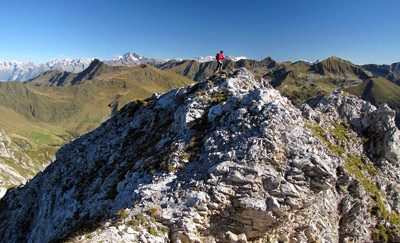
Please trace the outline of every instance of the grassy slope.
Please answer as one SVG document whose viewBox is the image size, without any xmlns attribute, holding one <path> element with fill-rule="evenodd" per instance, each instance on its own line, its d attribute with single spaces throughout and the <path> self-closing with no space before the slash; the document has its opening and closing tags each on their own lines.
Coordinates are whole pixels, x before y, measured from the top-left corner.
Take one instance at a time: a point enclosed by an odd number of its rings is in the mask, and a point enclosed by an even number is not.
<svg viewBox="0 0 400 243">
<path fill-rule="evenodd" d="M 88 69 L 79 74 L 70 74 L 70 78 L 63 80 L 66 82 L 60 87 L 52 87 L 50 80 L 45 78 L 50 72 L 38 78 L 27 83 L 28 85 L 15 82 L 11 85 L 18 88 L 10 88 L 4 92 L 4 99 L 1 99 L 1 92 L 0 95 L 0 104 L 5 106 L 24 116 L 28 120 L 37 122 L 38 120 L 50 126 L 50 130 L 63 131 L 71 135 L 76 136 L 89 131 L 96 127 L 110 115 L 111 109 L 108 105 L 112 103 L 118 103 L 118 109 L 133 99 L 143 99 L 149 97 L 155 92 L 165 92 L 171 89 L 184 86 L 193 81 L 169 71 L 163 71 L 151 66 L 143 65 L 135 67 L 111 67 L 105 64 L 101 64 L 92 69 Z M 18 91 L 10 93 L 10 89 L 17 89 Z M 74 79 L 75 85 L 71 85 Z M 3 85 L 10 85 L 9 82 Z M 80 79 L 76 78 L 80 75 Z M 45 87 L 37 87 L 39 85 Z"/>
<path fill-rule="evenodd" d="M 400 86 L 397 85 L 382 77 L 374 78 L 368 80 L 358 85 L 349 87 L 344 90 L 354 94 L 363 99 L 371 102 L 378 105 L 383 103 L 387 103 L 390 105 L 395 105 L 400 106 Z"/>
<path fill-rule="evenodd" d="M 61 72 L 49 72 L 26 84 L 18 82 L 0 82 L 0 128 L 5 131 L 12 141 L 20 147 L 37 164 L 36 171 L 43 168 L 43 160 L 49 160 L 59 147 L 73 138 L 94 129 L 111 115 L 112 107 L 108 106 L 113 103 L 117 110 L 133 99 L 144 99 L 156 92 L 165 92 L 173 88 L 185 86 L 193 81 L 173 72 L 160 70 L 151 66 L 143 65 L 136 67 L 110 67 L 106 65 L 81 74 L 63 74 L 65 83 L 60 86 L 50 84 L 60 84 L 59 80 L 54 79 L 54 75 Z M 20 173 L 24 175 L 32 175 L 32 173 L 24 173 L 23 169 L 19 169 Z M 72 85 L 72 80 L 76 81 L 75 85 Z M 67 80 L 65 76 L 70 76 Z M 2 161 L 6 163 L 11 161 Z M 80 79 L 76 78 L 80 75 Z"/>
<path fill-rule="evenodd" d="M 361 82 L 360 78 L 364 77 L 365 73 L 360 71 L 356 66 L 350 63 L 334 57 L 332 57 L 318 64 L 310 65 L 302 61 L 300 61 L 293 63 L 264 76 L 265 79 L 270 80 L 270 83 L 284 95 L 290 98 L 295 105 L 300 105 L 303 101 L 315 96 L 330 92 L 347 85 Z"/>
<path fill-rule="evenodd" d="M 176 61 L 172 61 L 168 62 L 159 67 L 161 68 L 159 69 L 165 70 L 169 70 L 184 76 L 190 79 L 197 81 L 199 81 L 204 78 L 210 76 L 214 73 L 215 70 L 217 65 L 216 62 L 212 62 L 202 63 L 192 60 Z"/>
<path fill-rule="evenodd" d="M 371 72 L 374 76 L 378 76 L 383 77 L 388 80 L 399 85 L 400 85 L 400 76 L 392 71 L 393 69 L 395 72 L 396 67 L 396 63 L 395 63 L 390 66 L 388 65 L 381 65 L 373 64 L 363 65 L 362 67 L 367 70 Z"/>
</svg>

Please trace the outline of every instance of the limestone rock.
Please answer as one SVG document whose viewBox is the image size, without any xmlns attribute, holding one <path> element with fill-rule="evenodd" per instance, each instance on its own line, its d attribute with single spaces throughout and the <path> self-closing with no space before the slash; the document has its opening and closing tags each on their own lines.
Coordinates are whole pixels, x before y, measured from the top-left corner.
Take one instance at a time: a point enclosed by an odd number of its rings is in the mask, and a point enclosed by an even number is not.
<svg viewBox="0 0 400 243">
<path fill-rule="evenodd" d="M 11 191 L 2 199 L 0 209 L 0 238 L 13 242 L 43 242 L 67 240 L 81 242 L 238 242 L 256 241 L 263 242 L 368 242 L 385 237 L 392 241 L 400 236 L 397 223 L 399 209 L 399 132 L 393 122 L 394 113 L 387 106 L 375 107 L 350 95 L 338 91 L 312 100 L 298 109 L 286 98 L 262 80 L 258 81 L 244 68 L 222 77 L 216 76 L 185 88 L 180 88 L 164 94 L 157 94 L 143 102 L 131 102 L 95 130 L 66 145 L 57 152 L 56 159 L 50 166 L 24 186 Z M 78 232 L 87 232 L 84 239 Z"/>
</svg>

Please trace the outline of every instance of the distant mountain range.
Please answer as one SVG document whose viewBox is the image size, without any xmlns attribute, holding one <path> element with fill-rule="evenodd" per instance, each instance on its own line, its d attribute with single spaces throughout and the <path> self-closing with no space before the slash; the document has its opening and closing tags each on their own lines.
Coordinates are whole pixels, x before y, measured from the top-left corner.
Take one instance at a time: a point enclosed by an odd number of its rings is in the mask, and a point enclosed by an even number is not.
<svg viewBox="0 0 400 243">
<path fill-rule="evenodd" d="M 48 62 L 40 64 L 35 64 L 31 62 L 0 61 L 0 81 L 25 81 L 36 77 L 46 71 L 57 70 L 78 73 L 86 69 L 95 58 L 82 58 L 80 59 L 58 59 Z M 111 66 L 136 66 L 142 64 L 150 64 L 165 69 L 165 66 L 171 66 L 171 63 L 180 63 L 184 62 L 189 63 L 193 63 L 192 61 L 199 63 L 206 63 L 215 61 L 215 56 L 199 56 L 189 59 L 180 58 L 170 59 L 148 58 L 133 52 L 130 52 L 120 55 L 109 61 L 103 59 L 103 62 Z M 370 72 L 375 76 L 381 76 L 393 82 L 400 84 L 399 78 L 400 74 L 400 62 L 389 65 L 367 64 L 358 67 L 360 67 Z M 312 66 L 317 65 L 323 61 L 319 60 L 313 61 L 301 60 L 295 63 L 301 63 Z M 248 60 L 248 58 L 242 56 L 240 57 L 227 56 L 227 60 L 233 62 L 238 62 L 244 60 Z M 205 78 L 205 75 L 197 75 L 197 77 Z M 284 62 L 281 64 L 292 64 L 292 62 Z"/>
<path fill-rule="evenodd" d="M 35 77 L 46 71 L 52 70 L 56 69 L 62 71 L 75 72 L 79 72 L 87 68 L 94 59 L 92 58 L 85 59 L 72 59 L 74 60 L 66 59 L 58 59 L 45 63 L 39 64 L 35 64 L 30 62 L 26 62 L 4 61 L 0 61 L 0 81 L 24 81 Z"/>
<path fill-rule="evenodd" d="M 31 62 L 1 61 L 0 62 L 0 81 L 25 81 L 36 77 L 46 71 L 57 70 L 78 73 L 87 68 L 94 59 L 95 58 L 82 58 L 80 59 L 58 59 L 48 62 L 40 64 L 35 64 Z M 151 64 L 156 66 L 161 65 L 168 61 L 157 58 L 147 58 L 133 52 L 129 52 L 125 54 L 118 56 L 111 60 L 102 62 L 112 66 L 136 66 L 142 64 Z M 215 61 L 215 56 L 210 56 L 204 57 L 198 56 L 192 59 L 201 62 Z M 236 61 L 247 58 L 243 57 L 236 57 L 228 56 L 228 60 Z M 183 60 L 185 59 L 179 58 L 174 60 Z"/>
</svg>

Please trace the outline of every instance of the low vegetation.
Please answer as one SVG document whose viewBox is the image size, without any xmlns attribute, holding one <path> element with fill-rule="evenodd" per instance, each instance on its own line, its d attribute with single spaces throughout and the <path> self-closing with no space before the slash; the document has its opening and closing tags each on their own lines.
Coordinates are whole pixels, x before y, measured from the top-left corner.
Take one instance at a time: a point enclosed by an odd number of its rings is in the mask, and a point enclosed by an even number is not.
<svg viewBox="0 0 400 243">
<path fill-rule="evenodd" d="M 389 212 L 382 200 L 387 195 L 377 187 L 373 180 L 378 174 L 378 172 L 372 164 L 370 163 L 368 158 L 357 156 L 347 152 L 348 143 L 355 142 L 354 139 L 360 139 L 351 136 L 347 124 L 341 125 L 337 123 L 333 123 L 329 126 L 325 128 L 319 125 L 309 123 L 307 126 L 315 135 L 325 143 L 326 143 L 330 151 L 345 159 L 345 169 L 359 181 L 372 200 L 374 205 L 370 209 L 371 215 L 385 221 L 395 225 L 400 226 L 400 216 L 396 211 Z M 379 240 L 388 241 L 393 236 L 394 232 L 389 228 L 380 223 L 378 223 L 371 231 L 371 237 L 375 240 Z M 338 188 L 343 191 L 347 190 L 344 188 Z"/>
</svg>

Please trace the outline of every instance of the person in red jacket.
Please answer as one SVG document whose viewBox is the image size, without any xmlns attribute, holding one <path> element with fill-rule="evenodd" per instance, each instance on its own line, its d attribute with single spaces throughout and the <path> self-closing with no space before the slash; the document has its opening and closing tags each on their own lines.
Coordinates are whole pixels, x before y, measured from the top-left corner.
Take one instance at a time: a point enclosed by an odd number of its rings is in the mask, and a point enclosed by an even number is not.
<svg viewBox="0 0 400 243">
<path fill-rule="evenodd" d="M 219 53 L 216 55 L 217 65 L 216 71 L 218 72 L 222 70 L 222 62 L 223 64 L 222 60 L 226 60 L 226 59 L 223 54 L 223 52 L 221 49 L 220 53 Z"/>
</svg>

